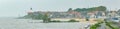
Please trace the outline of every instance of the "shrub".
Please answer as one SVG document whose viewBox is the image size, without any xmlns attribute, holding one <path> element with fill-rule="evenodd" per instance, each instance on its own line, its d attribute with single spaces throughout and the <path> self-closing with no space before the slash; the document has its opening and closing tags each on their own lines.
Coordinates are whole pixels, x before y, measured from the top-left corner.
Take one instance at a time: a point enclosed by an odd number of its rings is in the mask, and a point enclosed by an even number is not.
<svg viewBox="0 0 120 29">
<path fill-rule="evenodd" d="M 88 17 L 86 20 L 87 21 L 89 21 Z"/>
<path fill-rule="evenodd" d="M 67 22 L 80 22 L 73 19 L 72 19 Z"/>
<path fill-rule="evenodd" d="M 62 22 L 58 20 L 52 20 L 54 21 L 49 21 L 52 22 Z"/>
</svg>

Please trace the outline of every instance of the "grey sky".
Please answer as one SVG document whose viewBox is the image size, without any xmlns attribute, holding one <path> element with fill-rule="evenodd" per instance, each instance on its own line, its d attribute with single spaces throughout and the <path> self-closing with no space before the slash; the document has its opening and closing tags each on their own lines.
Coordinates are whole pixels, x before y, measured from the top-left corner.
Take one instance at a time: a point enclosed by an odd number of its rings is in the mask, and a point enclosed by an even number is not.
<svg viewBox="0 0 120 29">
<path fill-rule="evenodd" d="M 69 8 L 87 8 L 92 7 L 99 6 L 103 5 L 101 6 L 106 6 L 109 10 L 113 10 L 120 9 L 120 5 L 119 7 L 120 3 L 120 0 L 0 0 L 0 17 L 1 17 L 5 16 L 3 17 L 11 16 L 20 16 L 18 15 L 22 16 L 26 14 L 26 10 L 29 10 L 30 6 L 31 8 L 32 6 L 33 10 L 38 11 L 36 10 L 43 11 L 65 11 Z"/>
</svg>

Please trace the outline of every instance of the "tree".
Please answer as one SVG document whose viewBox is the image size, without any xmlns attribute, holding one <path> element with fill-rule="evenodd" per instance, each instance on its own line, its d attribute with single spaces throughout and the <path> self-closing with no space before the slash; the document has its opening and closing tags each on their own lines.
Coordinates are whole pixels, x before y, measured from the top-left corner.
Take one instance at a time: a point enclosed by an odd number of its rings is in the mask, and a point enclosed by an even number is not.
<svg viewBox="0 0 120 29">
<path fill-rule="evenodd" d="M 93 11 L 106 11 L 107 8 L 104 6 L 100 6 L 98 7 L 87 8 L 77 8 L 73 11 L 83 12 L 84 11 L 92 12 Z"/>
<path fill-rule="evenodd" d="M 73 11 L 76 11 L 81 12 L 83 10 L 79 8 L 77 8 Z"/>
<path fill-rule="evenodd" d="M 80 22 L 73 19 L 72 19 L 67 22 Z"/>
<path fill-rule="evenodd" d="M 39 15 L 34 18 L 36 19 L 42 19 L 43 15 L 41 14 L 39 14 Z"/>
<path fill-rule="evenodd" d="M 88 17 L 86 20 L 87 21 L 89 21 Z"/>
<path fill-rule="evenodd" d="M 120 12 L 120 9 L 117 11 Z"/>
<path fill-rule="evenodd" d="M 42 20 L 43 18 L 43 23 L 47 23 L 50 22 L 50 18 L 49 18 L 47 13 L 43 16 Z"/>
<path fill-rule="evenodd" d="M 72 8 L 69 8 L 68 11 L 72 11 Z"/>
<path fill-rule="evenodd" d="M 120 9 L 117 11 L 118 15 L 120 15 Z"/>
<path fill-rule="evenodd" d="M 100 6 L 96 8 L 96 10 L 101 11 L 106 11 L 107 8 L 104 6 Z"/>
</svg>

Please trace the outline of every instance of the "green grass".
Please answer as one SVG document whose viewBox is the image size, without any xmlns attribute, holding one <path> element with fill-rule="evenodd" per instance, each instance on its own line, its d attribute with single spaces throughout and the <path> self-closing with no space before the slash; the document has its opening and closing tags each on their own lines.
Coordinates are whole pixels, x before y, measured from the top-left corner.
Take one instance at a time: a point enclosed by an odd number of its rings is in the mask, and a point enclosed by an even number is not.
<svg viewBox="0 0 120 29">
<path fill-rule="evenodd" d="M 97 29 L 97 27 L 99 27 L 101 23 L 104 23 L 102 22 L 98 22 L 100 23 L 96 23 L 96 24 L 91 26 L 90 29 Z"/>
<path fill-rule="evenodd" d="M 105 22 L 107 26 L 108 26 L 112 29 L 120 29 L 118 27 L 114 27 L 112 26 L 112 22 Z"/>
</svg>

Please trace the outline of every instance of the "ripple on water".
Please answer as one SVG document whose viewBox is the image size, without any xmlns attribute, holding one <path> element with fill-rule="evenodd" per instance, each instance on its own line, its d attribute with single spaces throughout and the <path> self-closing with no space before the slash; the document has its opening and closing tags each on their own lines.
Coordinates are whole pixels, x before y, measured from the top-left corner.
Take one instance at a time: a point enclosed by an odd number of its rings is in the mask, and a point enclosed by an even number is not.
<svg viewBox="0 0 120 29">
<path fill-rule="evenodd" d="M 79 28 L 84 26 L 88 23 L 40 23 L 39 22 L 41 22 L 41 20 L 37 20 L 25 19 L 0 19 L 0 28 L 5 29 L 79 29 Z M 37 22 L 39 23 L 33 23 L 35 22 Z M 31 24 L 31 22 L 32 22 L 32 23 Z"/>
</svg>

